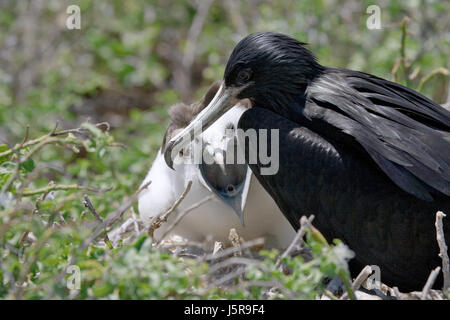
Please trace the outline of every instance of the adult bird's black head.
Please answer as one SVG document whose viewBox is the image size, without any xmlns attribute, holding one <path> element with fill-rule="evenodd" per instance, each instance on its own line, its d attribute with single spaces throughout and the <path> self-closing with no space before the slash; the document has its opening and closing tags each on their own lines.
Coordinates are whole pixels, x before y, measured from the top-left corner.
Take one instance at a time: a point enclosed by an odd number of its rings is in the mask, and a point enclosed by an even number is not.
<svg viewBox="0 0 450 320">
<path fill-rule="evenodd" d="M 200 124 L 203 131 L 207 128 L 218 118 L 233 106 L 236 101 L 245 98 L 250 98 L 253 102 L 279 113 L 288 113 L 289 100 L 298 102 L 303 96 L 308 84 L 323 71 L 323 67 L 318 63 L 313 55 L 303 46 L 304 44 L 286 35 L 269 32 L 251 34 L 239 42 L 233 51 L 228 61 L 224 75 L 224 82 L 212 101 L 183 132 L 170 141 L 166 149 L 165 158 L 168 165 L 172 168 L 172 159 L 171 154 L 174 146 L 184 147 L 183 141 L 186 145 L 186 135 L 194 135 L 194 127 Z"/>
<path fill-rule="evenodd" d="M 292 99 L 304 92 L 308 84 L 312 82 L 323 70 L 322 66 L 318 64 L 314 56 L 305 48 L 303 43 L 285 35 L 274 33 L 256 33 L 246 37 L 235 47 L 228 61 L 224 74 L 225 90 L 234 91 L 237 99 L 252 98 L 256 105 L 262 105 L 276 112 L 280 112 L 286 107 L 287 99 Z"/>
</svg>

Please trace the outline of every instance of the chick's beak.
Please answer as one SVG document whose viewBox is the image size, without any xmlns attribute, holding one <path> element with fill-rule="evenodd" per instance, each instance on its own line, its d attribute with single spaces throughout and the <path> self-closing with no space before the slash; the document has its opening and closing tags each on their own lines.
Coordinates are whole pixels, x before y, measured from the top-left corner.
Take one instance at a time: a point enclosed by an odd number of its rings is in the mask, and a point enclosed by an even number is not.
<svg viewBox="0 0 450 320">
<path fill-rule="evenodd" d="M 167 165 L 173 170 L 174 159 L 181 149 L 187 146 L 191 141 L 195 137 L 205 130 L 232 107 L 237 102 L 236 97 L 242 89 L 233 87 L 227 88 L 223 82 L 222 84 L 211 102 L 191 121 L 187 127 L 180 132 L 168 142 L 164 154 L 164 158 Z"/>
</svg>

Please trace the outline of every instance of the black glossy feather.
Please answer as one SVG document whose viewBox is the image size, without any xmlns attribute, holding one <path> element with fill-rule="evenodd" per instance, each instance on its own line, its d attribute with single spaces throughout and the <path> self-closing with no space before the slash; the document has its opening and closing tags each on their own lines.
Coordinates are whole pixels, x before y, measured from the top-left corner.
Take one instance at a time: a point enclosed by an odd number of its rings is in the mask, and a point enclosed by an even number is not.
<svg viewBox="0 0 450 320">
<path fill-rule="evenodd" d="M 380 171 L 375 163 L 348 151 L 345 147 L 307 128 L 263 108 L 254 107 L 244 113 L 239 122 L 239 129 L 279 129 L 279 171 L 274 175 L 261 175 L 260 170 L 264 165 L 260 163 L 250 164 L 250 168 L 263 186 L 274 199 L 286 217 L 295 228 L 299 228 L 299 218 L 303 215 L 315 214 L 314 224 L 329 241 L 337 237 L 347 243 L 356 254 L 355 260 L 350 263 L 355 275 L 367 264 L 375 264 L 381 267 L 381 276 L 384 283 L 397 286 L 402 290 L 411 290 L 421 288 L 426 281 L 430 271 L 441 263 L 438 253 L 439 249 L 435 240 L 434 215 L 437 210 L 450 211 L 450 202 L 448 196 L 436 195 L 433 202 L 423 201 L 403 191 L 390 181 L 388 177 Z M 450 223 L 445 222 L 446 242 L 450 243 Z M 269 154 L 271 143 L 269 135 L 267 143 Z M 247 162 L 250 147 L 245 148 Z"/>
<path fill-rule="evenodd" d="M 312 120 L 322 121 L 341 130 L 360 143 L 382 170 L 402 189 L 424 200 L 432 201 L 432 194 L 437 191 L 450 196 L 450 144 L 448 140 L 450 136 L 450 113 L 433 102 L 397 84 L 362 73 L 340 69 L 330 69 L 308 86 L 304 115 Z M 389 85 L 399 91 L 389 90 Z M 420 101 L 422 107 L 417 106 Z"/>
</svg>

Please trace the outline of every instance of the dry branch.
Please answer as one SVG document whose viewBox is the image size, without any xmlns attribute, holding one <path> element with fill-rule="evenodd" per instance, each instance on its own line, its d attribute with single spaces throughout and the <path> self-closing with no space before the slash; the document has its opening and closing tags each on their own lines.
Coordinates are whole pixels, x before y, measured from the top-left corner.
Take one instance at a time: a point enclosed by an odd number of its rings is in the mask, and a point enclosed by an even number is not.
<svg viewBox="0 0 450 320">
<path fill-rule="evenodd" d="M 240 238 L 236 230 L 237 229 L 231 228 L 229 234 L 229 239 L 233 246 L 234 247 L 236 248 L 236 252 L 233 254 L 236 256 L 242 256 L 242 252 L 240 244 Z"/>
<path fill-rule="evenodd" d="M 436 231 L 437 235 L 436 236 L 440 251 L 439 255 L 442 260 L 442 269 L 444 281 L 443 287 L 443 291 L 446 292 L 450 287 L 450 264 L 447 250 L 448 248 L 445 241 L 445 237 L 443 229 L 443 218 L 447 216 L 443 212 L 439 211 L 436 214 L 436 219 L 435 223 Z"/>
<path fill-rule="evenodd" d="M 435 281 L 440 271 L 441 267 L 437 267 L 431 272 L 424 287 L 422 291 L 421 299 L 424 300 L 426 300 L 428 296 L 429 292 Z"/>
<path fill-rule="evenodd" d="M 182 194 L 168 210 L 163 214 L 159 216 L 154 217 L 151 221 L 149 225 L 148 231 L 148 235 L 153 238 L 154 234 L 154 231 L 160 227 L 163 222 L 167 222 L 167 220 L 169 217 L 175 210 L 184 199 L 190 190 L 192 185 L 192 181 L 189 181 L 186 187 L 186 188 Z"/>
<path fill-rule="evenodd" d="M 314 218 L 314 215 L 311 215 L 308 219 L 304 216 L 301 217 L 300 222 L 301 226 L 293 240 L 288 247 L 278 259 L 276 263 L 276 268 L 280 268 L 281 267 L 282 259 L 283 259 L 288 256 L 292 253 L 296 245 L 300 243 L 303 243 L 303 238 L 305 234 L 306 230 L 305 229 L 306 221 L 308 221 L 310 225 Z"/>
<path fill-rule="evenodd" d="M 95 208 L 89 198 L 88 195 L 85 194 L 83 203 L 86 208 L 91 212 L 100 223 L 103 223 L 103 219 L 101 217 L 97 212 Z M 104 237 L 105 244 L 107 245 L 109 249 L 113 249 L 113 247 L 109 238 L 107 232 L 105 232 Z"/>
<path fill-rule="evenodd" d="M 169 225 L 160 238 L 159 241 L 160 242 L 176 227 L 187 214 L 199 207 L 205 203 L 213 199 L 215 195 L 211 195 L 206 198 L 199 201 L 183 211 L 184 212 L 179 213 L 173 223 Z"/>
<path fill-rule="evenodd" d="M 360 287 L 364 282 L 372 273 L 373 271 L 371 267 L 370 266 L 366 266 L 359 274 L 354 281 L 352 285 L 352 289 L 355 291 L 359 289 Z"/>
<path fill-rule="evenodd" d="M 0 157 L 8 156 L 22 149 L 39 144 L 44 145 L 54 143 L 65 143 L 61 139 L 53 138 L 58 136 L 65 135 L 71 133 L 87 133 L 88 131 L 87 129 L 83 128 L 68 129 L 57 132 L 56 133 L 57 123 L 54 128 L 47 134 L 35 139 L 24 142 L 27 140 L 24 138 L 22 142 L 18 144 L 14 147 L 10 149 L 0 153 Z M 95 124 L 96 127 L 106 126 L 109 131 L 109 124 L 105 122 Z M 28 137 L 28 130 L 27 128 L 25 137 Z"/>
<path fill-rule="evenodd" d="M 44 193 L 44 194 L 48 193 L 52 191 L 68 191 L 79 190 L 92 192 L 100 194 L 111 190 L 113 188 L 100 189 L 92 187 L 86 186 L 82 186 L 74 184 L 75 185 L 61 185 L 49 184 L 48 186 L 41 188 L 33 190 L 29 190 L 25 189 L 23 192 L 23 196 L 31 196 Z"/>
<path fill-rule="evenodd" d="M 238 251 L 238 249 L 234 247 L 230 247 L 220 252 L 213 254 L 209 254 L 205 256 L 200 258 L 201 261 L 209 261 L 219 259 L 230 255 L 233 254 Z M 244 250 L 250 248 L 259 246 L 264 245 L 266 239 L 262 238 L 256 238 L 256 239 L 248 241 L 245 242 L 240 245 L 240 250 Z"/>
</svg>

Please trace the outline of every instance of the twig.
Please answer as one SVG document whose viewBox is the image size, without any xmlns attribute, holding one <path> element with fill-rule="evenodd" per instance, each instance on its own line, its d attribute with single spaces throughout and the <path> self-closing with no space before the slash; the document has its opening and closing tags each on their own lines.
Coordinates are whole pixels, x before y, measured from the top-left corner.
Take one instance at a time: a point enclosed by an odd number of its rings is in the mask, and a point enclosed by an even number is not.
<svg viewBox="0 0 450 320">
<path fill-rule="evenodd" d="M 213 199 L 215 195 L 211 195 L 206 198 L 199 201 L 183 211 L 179 214 L 177 216 L 174 222 L 167 227 L 163 234 L 160 238 L 159 243 L 176 227 L 187 214 L 199 207 L 205 203 Z"/>
<path fill-rule="evenodd" d="M 52 136 L 56 136 L 65 135 L 71 133 L 75 133 L 82 134 L 88 132 L 88 129 L 82 127 L 73 129 L 62 130 L 58 132 L 56 132 L 56 129 L 58 125 L 58 122 L 55 127 L 49 135 Z M 109 131 L 110 129 L 110 124 L 107 122 L 103 122 L 95 124 L 95 127 L 99 128 L 102 126 L 106 126 L 105 131 Z"/>
<path fill-rule="evenodd" d="M 81 190 L 88 191 L 101 194 L 108 191 L 112 190 L 112 188 L 111 187 L 106 189 L 100 189 L 92 187 L 76 185 L 57 185 L 53 184 L 46 187 L 45 187 L 33 190 L 24 190 L 23 192 L 23 196 L 31 196 L 43 193 L 48 193 L 52 191 L 63 190 L 61 191 Z"/>
<path fill-rule="evenodd" d="M 242 275 L 246 272 L 246 268 L 244 267 L 240 267 L 235 270 L 235 271 L 228 273 L 224 276 L 219 278 L 216 280 L 208 284 L 208 288 L 213 288 L 218 286 L 226 282 Z"/>
<path fill-rule="evenodd" d="M 19 244 L 19 246 L 18 244 L 19 248 L 22 248 L 23 245 L 28 237 L 28 236 L 30 232 L 29 230 L 25 230 L 25 231 L 20 239 Z"/>
<path fill-rule="evenodd" d="M 85 133 L 89 131 L 84 128 L 69 129 L 56 132 L 56 129 L 58 125 L 57 123 L 54 128 L 49 133 L 42 136 L 38 138 L 25 142 L 25 138 L 21 143 L 10 149 L 0 153 L 0 157 L 4 157 L 16 152 L 21 149 L 25 148 L 41 143 L 46 140 L 49 140 L 46 144 L 61 141 L 57 139 L 49 139 L 49 138 L 67 134 L 72 133 Z M 105 130 L 109 130 L 109 123 L 105 122 L 95 124 L 96 127 L 105 126 L 108 128 Z M 28 128 L 25 135 L 28 139 Z"/>
<path fill-rule="evenodd" d="M 233 247 L 230 247 L 218 253 L 214 254 L 209 254 L 205 256 L 200 258 L 201 261 L 209 261 L 222 258 L 223 257 L 228 256 L 236 252 L 237 252 L 237 248 Z M 248 241 L 245 242 L 241 244 L 240 249 L 241 250 L 243 250 L 254 247 L 264 245 L 265 239 L 263 238 L 256 238 L 256 239 Z"/>
<path fill-rule="evenodd" d="M 371 275 L 373 271 L 371 267 L 369 266 L 364 267 L 362 270 L 353 282 L 351 286 L 351 292 L 353 293 L 358 290 L 367 278 Z M 343 300 L 350 296 L 348 289 L 341 297 L 340 299 Z"/>
<path fill-rule="evenodd" d="M 85 194 L 84 197 L 83 205 L 92 213 L 97 220 L 98 221 L 102 223 L 103 221 L 103 220 L 99 214 L 97 212 L 89 198 L 87 194 Z"/>
<path fill-rule="evenodd" d="M 140 230 L 140 229 L 137 216 L 136 217 L 136 213 L 135 213 L 133 208 L 131 208 L 133 221 L 134 229 L 136 234 L 139 234 Z"/>
<path fill-rule="evenodd" d="M 444 281 L 443 287 L 443 291 L 446 292 L 450 287 L 450 264 L 448 255 L 447 250 L 448 248 L 445 241 L 445 237 L 443 229 L 443 218 L 447 216 L 441 211 L 436 212 L 436 218 L 435 225 L 437 234 L 436 236 L 440 251 L 439 255 L 442 260 L 442 269 Z"/>
<path fill-rule="evenodd" d="M 229 239 L 233 246 L 234 247 L 236 248 L 236 253 L 235 251 L 234 256 L 242 256 L 242 252 L 240 244 L 240 238 L 238 234 L 237 233 L 236 229 L 232 228 L 231 227 L 229 234 Z"/>
<path fill-rule="evenodd" d="M 417 91 L 421 92 L 423 89 L 426 83 L 430 81 L 431 79 L 439 74 L 443 75 L 444 76 L 448 76 L 449 74 L 449 70 L 443 67 L 441 67 L 434 70 L 427 75 L 422 78 L 418 86 Z"/>
<path fill-rule="evenodd" d="M 401 23 L 401 29 L 402 33 L 401 40 L 401 50 L 400 48 L 401 56 L 401 61 L 403 69 L 406 86 L 409 86 L 409 80 L 407 76 L 409 68 L 407 64 L 406 51 L 406 36 L 408 32 L 407 31 L 407 23 L 411 22 L 409 17 L 404 17 Z"/>
<path fill-rule="evenodd" d="M 296 235 L 288 247 L 278 259 L 275 265 L 276 268 L 280 268 L 283 259 L 288 256 L 292 253 L 296 245 L 303 242 L 303 238 L 305 234 L 306 230 L 305 229 L 305 218 L 310 224 L 313 220 L 315 215 L 311 215 L 310 217 L 306 219 L 305 215 L 301 217 L 300 222 L 301 226 Z"/>
<path fill-rule="evenodd" d="M 117 209 L 107 216 L 104 222 L 108 228 L 113 224 L 119 219 L 121 218 L 123 214 L 137 199 L 140 193 L 149 186 L 152 182 L 153 181 L 148 181 L 139 188 L 130 198 Z"/>
<path fill-rule="evenodd" d="M 398 287 L 393 287 L 392 290 L 394 296 L 400 300 L 402 299 L 403 295 L 399 290 Z"/>
<path fill-rule="evenodd" d="M 437 267 L 431 272 L 424 287 L 422 291 L 421 299 L 424 300 L 426 300 L 430 290 L 434 283 L 440 271 L 441 267 Z"/>
<path fill-rule="evenodd" d="M 370 266 L 366 266 L 359 274 L 352 284 L 352 288 L 354 292 L 355 291 L 359 289 L 360 287 L 364 282 L 372 273 L 373 271 L 371 267 Z"/>
<path fill-rule="evenodd" d="M 232 257 L 216 264 L 212 265 L 208 271 L 208 274 L 212 277 L 214 277 L 214 274 L 223 269 L 226 271 L 218 273 L 225 275 L 221 276 L 208 285 L 208 287 L 215 287 L 226 282 L 236 278 L 244 275 L 246 271 L 248 266 L 252 265 L 256 265 L 261 268 L 264 272 L 268 272 L 264 265 L 258 260 L 240 257 Z"/>
<path fill-rule="evenodd" d="M 134 218 L 130 218 L 127 220 L 117 228 L 109 232 L 108 235 L 114 244 L 117 244 L 123 236 L 124 234 L 129 232 L 133 230 L 133 224 L 135 223 Z M 136 232 L 137 235 L 140 232 Z"/>
<path fill-rule="evenodd" d="M 216 241 L 214 245 L 213 253 L 211 254 L 216 255 L 220 252 L 223 251 L 223 246 L 222 242 L 218 241 Z"/>
<path fill-rule="evenodd" d="M 245 266 L 252 265 L 257 265 L 266 271 L 267 271 L 265 267 L 260 263 L 262 262 L 258 260 L 241 257 L 232 257 L 230 258 L 225 260 L 212 266 L 208 271 L 208 274 L 212 274 L 220 270 L 221 269 L 234 265 L 247 265 Z"/>
<path fill-rule="evenodd" d="M 163 222 L 167 222 L 167 220 L 170 215 L 179 205 L 184 199 L 189 191 L 190 191 L 192 185 L 192 181 L 189 181 L 186 188 L 182 194 L 168 210 L 163 214 L 159 216 L 154 217 L 151 221 L 149 225 L 148 231 L 148 235 L 153 238 L 154 231 L 160 227 Z"/>
<path fill-rule="evenodd" d="M 91 212 L 100 223 L 103 223 L 103 220 L 99 214 L 98 214 L 88 196 L 88 195 L 85 194 L 83 203 L 86 208 Z M 105 232 L 104 237 L 105 244 L 107 245 L 109 249 L 113 249 L 112 243 L 111 242 L 108 236 L 108 234 L 109 233 Z"/>
</svg>

